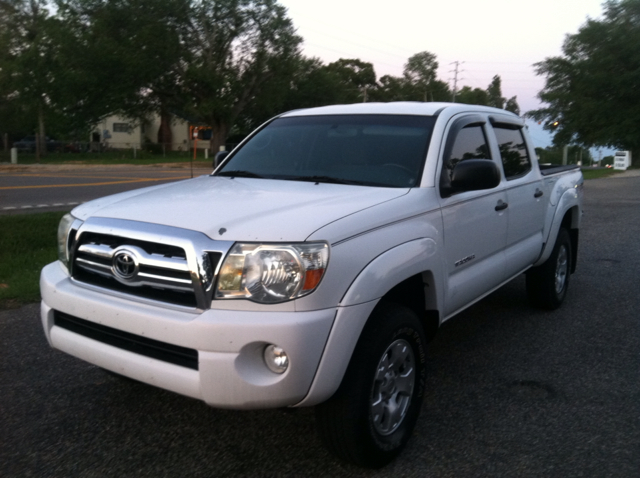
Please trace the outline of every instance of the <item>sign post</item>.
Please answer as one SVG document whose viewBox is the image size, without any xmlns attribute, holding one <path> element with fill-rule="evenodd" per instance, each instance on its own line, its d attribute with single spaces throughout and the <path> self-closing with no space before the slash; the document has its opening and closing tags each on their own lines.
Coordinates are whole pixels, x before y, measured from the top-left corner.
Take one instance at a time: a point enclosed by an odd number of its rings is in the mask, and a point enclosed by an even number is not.
<svg viewBox="0 0 640 478">
<path fill-rule="evenodd" d="M 193 157 L 191 163 L 191 178 L 193 178 L 193 161 L 195 161 L 197 152 L 198 132 L 198 127 L 194 127 L 193 130 L 194 146 Z"/>
</svg>

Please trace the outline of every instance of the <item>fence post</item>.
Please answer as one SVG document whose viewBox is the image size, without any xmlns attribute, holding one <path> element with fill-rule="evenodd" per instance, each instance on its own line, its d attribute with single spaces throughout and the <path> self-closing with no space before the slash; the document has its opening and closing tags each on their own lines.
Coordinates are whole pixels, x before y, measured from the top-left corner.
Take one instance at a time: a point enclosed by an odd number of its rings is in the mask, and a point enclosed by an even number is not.
<svg viewBox="0 0 640 478">
<path fill-rule="evenodd" d="M 18 152 L 17 148 L 11 148 L 11 163 L 13 164 L 17 164 L 18 162 Z"/>
</svg>

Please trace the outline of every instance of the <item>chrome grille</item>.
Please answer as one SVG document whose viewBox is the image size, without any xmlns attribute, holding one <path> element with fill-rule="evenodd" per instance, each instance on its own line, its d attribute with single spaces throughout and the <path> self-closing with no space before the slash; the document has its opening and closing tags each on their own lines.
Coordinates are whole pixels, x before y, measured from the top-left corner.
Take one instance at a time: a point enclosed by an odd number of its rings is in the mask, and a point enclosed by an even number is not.
<svg viewBox="0 0 640 478">
<path fill-rule="evenodd" d="M 191 308 L 206 309 L 210 304 L 215 276 L 221 258 L 232 244 L 225 241 L 214 241 L 199 233 L 171 227 L 100 218 L 93 218 L 85 222 L 76 233 L 71 256 L 71 276 L 78 282 L 145 300 L 158 301 Z"/>
</svg>

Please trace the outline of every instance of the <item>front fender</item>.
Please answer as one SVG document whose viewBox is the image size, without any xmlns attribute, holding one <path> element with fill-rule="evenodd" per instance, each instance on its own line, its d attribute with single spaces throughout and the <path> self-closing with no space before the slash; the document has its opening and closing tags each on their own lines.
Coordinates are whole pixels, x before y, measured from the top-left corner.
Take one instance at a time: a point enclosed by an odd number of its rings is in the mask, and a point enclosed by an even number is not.
<svg viewBox="0 0 640 478">
<path fill-rule="evenodd" d="M 413 276 L 428 270 L 432 271 L 440 266 L 435 260 L 437 248 L 437 244 L 432 238 L 422 238 L 407 242 L 391 249 L 378 256 L 363 269 L 351 285 L 340 302 L 340 306 L 348 306 L 376 300 L 383 296 L 396 285 Z"/>
<path fill-rule="evenodd" d="M 342 299 L 315 377 L 308 394 L 297 406 L 309 406 L 318 404 L 331 397 L 339 387 L 361 333 L 371 313 L 381 298 L 395 286 L 408 278 L 426 271 L 439 271 L 440 264 L 437 258 L 437 244 L 432 238 L 421 238 L 402 244 L 383 253 L 367 264 L 353 282 Z M 441 302 L 441 296 L 436 301 Z"/>
</svg>

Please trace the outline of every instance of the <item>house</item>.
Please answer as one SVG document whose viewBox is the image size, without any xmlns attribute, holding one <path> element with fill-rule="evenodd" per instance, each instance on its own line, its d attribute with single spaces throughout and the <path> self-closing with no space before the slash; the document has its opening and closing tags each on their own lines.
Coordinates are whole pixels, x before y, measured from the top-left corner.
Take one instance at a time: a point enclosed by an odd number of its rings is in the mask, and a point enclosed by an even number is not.
<svg viewBox="0 0 640 478">
<path fill-rule="evenodd" d="M 141 149 L 150 144 L 160 144 L 169 151 L 186 151 L 193 148 L 193 133 L 196 128 L 198 136 L 197 149 L 208 149 L 210 145 L 211 129 L 207 127 L 192 123 L 175 115 L 170 115 L 169 126 L 169 131 L 162 134 L 161 130 L 161 117 L 157 114 L 142 120 L 137 120 L 116 114 L 112 114 L 103 118 L 94 128 L 91 134 L 92 148 L 127 149 Z M 167 140 L 163 141 L 164 136 Z"/>
</svg>

